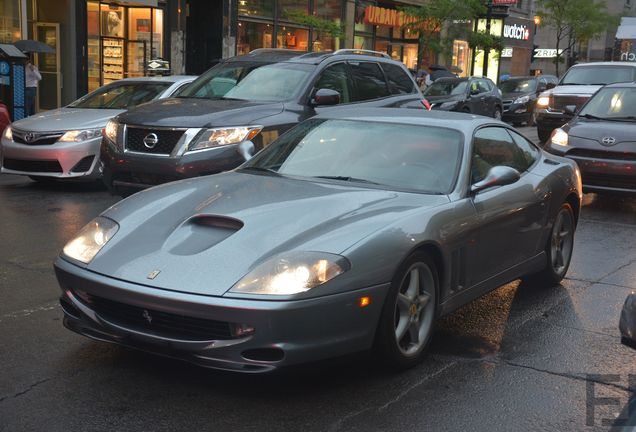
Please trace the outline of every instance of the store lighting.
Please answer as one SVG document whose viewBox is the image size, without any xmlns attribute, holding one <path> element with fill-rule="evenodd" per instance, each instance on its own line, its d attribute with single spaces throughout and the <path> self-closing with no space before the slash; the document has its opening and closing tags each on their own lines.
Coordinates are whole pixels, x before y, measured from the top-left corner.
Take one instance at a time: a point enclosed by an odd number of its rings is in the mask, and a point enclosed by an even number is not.
<svg viewBox="0 0 636 432">
<path fill-rule="evenodd" d="M 535 15 L 534 17 L 534 21 L 535 25 L 539 26 L 541 23 L 541 17 L 539 15 Z"/>
</svg>

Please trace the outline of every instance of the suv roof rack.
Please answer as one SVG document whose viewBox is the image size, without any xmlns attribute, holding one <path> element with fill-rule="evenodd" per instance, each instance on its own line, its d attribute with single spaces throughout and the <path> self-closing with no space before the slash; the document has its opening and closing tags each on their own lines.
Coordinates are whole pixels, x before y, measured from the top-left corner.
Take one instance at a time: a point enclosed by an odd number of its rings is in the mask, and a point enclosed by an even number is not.
<svg viewBox="0 0 636 432">
<path fill-rule="evenodd" d="M 332 53 L 333 55 L 348 54 L 373 55 L 390 59 L 392 58 L 386 53 L 377 51 L 361 49 L 338 49 Z"/>
<path fill-rule="evenodd" d="M 308 51 L 300 50 L 293 50 L 282 48 L 259 48 L 252 50 L 247 54 L 269 53 L 285 53 L 302 54 L 306 54 L 307 52 Z"/>
</svg>

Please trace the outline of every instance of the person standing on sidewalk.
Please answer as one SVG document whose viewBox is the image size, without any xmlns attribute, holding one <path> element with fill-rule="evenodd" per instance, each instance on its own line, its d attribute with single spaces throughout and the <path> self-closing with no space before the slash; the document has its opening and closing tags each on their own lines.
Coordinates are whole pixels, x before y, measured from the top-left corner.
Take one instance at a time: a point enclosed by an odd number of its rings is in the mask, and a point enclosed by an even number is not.
<svg viewBox="0 0 636 432">
<path fill-rule="evenodd" d="M 35 114 L 35 110 L 36 98 L 38 83 L 42 78 L 37 66 L 34 65 L 30 59 L 26 64 L 25 77 L 25 88 L 26 86 L 25 95 L 26 100 L 25 107 L 26 111 L 25 116 L 27 117 Z"/>
</svg>

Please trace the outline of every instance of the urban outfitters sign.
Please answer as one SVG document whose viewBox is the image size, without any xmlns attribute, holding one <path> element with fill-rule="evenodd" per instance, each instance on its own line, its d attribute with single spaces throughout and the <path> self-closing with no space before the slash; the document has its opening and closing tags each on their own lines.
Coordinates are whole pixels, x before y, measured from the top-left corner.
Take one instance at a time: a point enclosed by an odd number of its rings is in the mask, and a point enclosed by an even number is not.
<svg viewBox="0 0 636 432">
<path fill-rule="evenodd" d="M 407 16 L 404 12 L 392 9 L 388 9 L 375 6 L 366 6 L 364 13 L 364 23 L 366 24 L 387 26 L 396 28 L 400 28 L 407 24 L 413 23 L 417 21 L 416 17 Z"/>
</svg>

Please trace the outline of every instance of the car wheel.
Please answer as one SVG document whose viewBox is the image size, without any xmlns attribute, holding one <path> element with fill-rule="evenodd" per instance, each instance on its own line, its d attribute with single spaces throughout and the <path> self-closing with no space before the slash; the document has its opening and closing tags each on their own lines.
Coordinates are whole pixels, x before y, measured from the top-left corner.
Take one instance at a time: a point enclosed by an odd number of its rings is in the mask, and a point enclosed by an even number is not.
<svg viewBox="0 0 636 432">
<path fill-rule="evenodd" d="M 498 119 L 496 120 L 501 120 L 502 118 L 502 114 L 501 109 L 497 107 L 494 112 L 493 114 L 493 118 Z"/>
<path fill-rule="evenodd" d="M 546 143 L 550 137 L 552 131 L 543 129 L 537 128 L 537 133 L 539 140 L 542 145 Z"/>
<path fill-rule="evenodd" d="M 573 251 L 575 223 L 574 218 L 574 213 L 570 204 L 564 203 L 561 207 L 555 219 L 545 248 L 545 252 L 547 257 L 547 266 L 541 271 L 525 278 L 531 282 L 546 284 L 553 286 L 559 284 L 566 274 L 570 264 Z"/>
<path fill-rule="evenodd" d="M 436 267 L 427 254 L 417 252 L 411 255 L 400 267 L 393 278 L 389 292 L 384 304 L 376 337 L 376 349 L 389 366 L 398 369 L 404 369 L 414 366 L 423 359 L 427 347 L 430 342 L 435 318 L 439 283 Z"/>
</svg>

